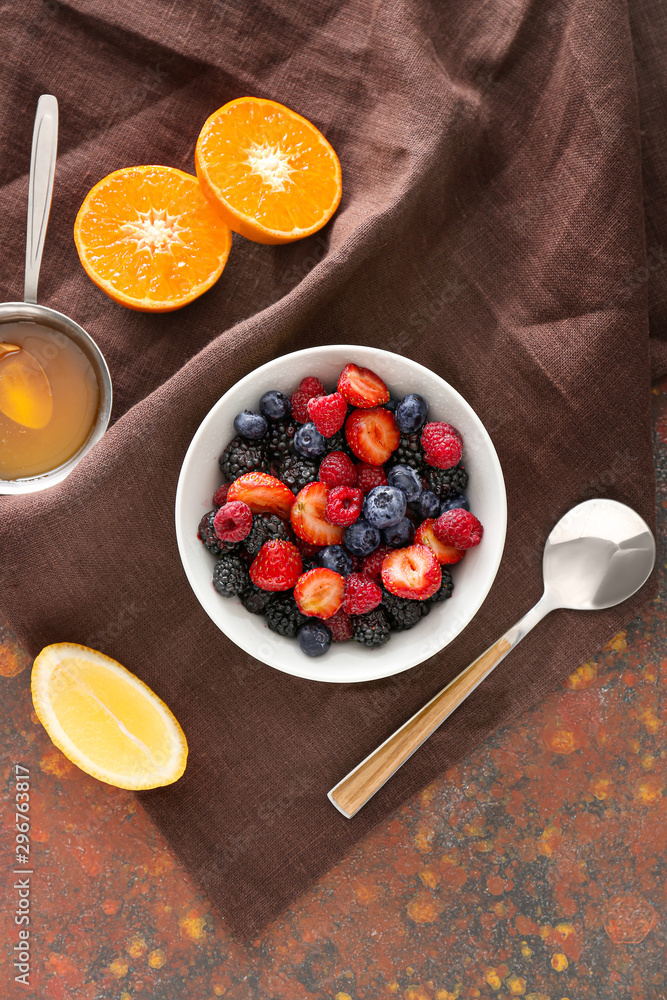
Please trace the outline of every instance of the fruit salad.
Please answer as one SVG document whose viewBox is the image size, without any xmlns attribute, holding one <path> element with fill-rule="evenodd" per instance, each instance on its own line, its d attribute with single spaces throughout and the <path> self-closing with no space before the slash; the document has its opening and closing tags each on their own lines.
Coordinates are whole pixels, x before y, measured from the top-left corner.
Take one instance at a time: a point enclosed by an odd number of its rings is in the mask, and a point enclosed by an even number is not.
<svg viewBox="0 0 667 1000">
<path fill-rule="evenodd" d="M 429 420 L 428 402 L 416 392 L 396 400 L 378 374 L 349 362 L 330 393 L 315 375 L 304 378 L 290 395 L 277 388 L 263 394 L 256 411 L 245 410 L 234 417 L 235 435 L 218 458 L 224 481 L 212 497 L 212 508 L 200 521 L 197 535 L 215 559 L 212 572 L 213 587 L 222 597 L 238 599 L 249 613 L 264 616 L 269 630 L 297 640 L 303 653 L 314 658 L 327 654 L 333 643 L 355 641 L 371 649 L 382 646 L 397 632 L 413 628 L 438 603 L 450 598 L 454 585 L 451 568 L 483 540 L 483 526 L 471 511 L 465 492 L 469 478 L 462 462 L 464 445 L 460 432 L 448 422 Z"/>
</svg>

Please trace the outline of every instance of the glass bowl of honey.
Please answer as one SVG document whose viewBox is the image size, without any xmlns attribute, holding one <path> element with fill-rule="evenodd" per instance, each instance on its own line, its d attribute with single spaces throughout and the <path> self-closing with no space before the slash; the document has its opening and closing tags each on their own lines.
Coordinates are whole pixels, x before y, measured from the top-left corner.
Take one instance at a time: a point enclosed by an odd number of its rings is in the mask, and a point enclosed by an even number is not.
<svg viewBox="0 0 667 1000">
<path fill-rule="evenodd" d="M 58 311 L 40 305 L 21 302 L 0 304 L 0 494 L 22 494 L 36 492 L 62 481 L 105 432 L 109 422 L 112 399 L 111 380 L 104 357 L 92 338 L 74 321 Z"/>
</svg>

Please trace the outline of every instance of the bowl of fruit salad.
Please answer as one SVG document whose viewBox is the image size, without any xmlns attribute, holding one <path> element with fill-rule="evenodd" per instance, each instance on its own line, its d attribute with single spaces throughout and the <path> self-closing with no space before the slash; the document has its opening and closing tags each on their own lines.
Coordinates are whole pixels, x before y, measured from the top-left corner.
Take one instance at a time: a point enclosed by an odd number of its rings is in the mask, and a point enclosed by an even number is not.
<svg viewBox="0 0 667 1000">
<path fill-rule="evenodd" d="M 238 646 L 266 664 L 299 677 L 337 683 L 362 682 L 386 677 L 415 666 L 443 648 L 470 623 L 491 588 L 502 556 L 506 527 L 506 497 L 502 470 L 492 442 L 477 414 L 455 389 L 435 373 L 408 358 L 371 347 L 338 345 L 312 348 L 279 357 L 240 380 L 209 411 L 194 436 L 182 465 L 176 496 L 176 531 L 183 568 L 198 600 L 213 622 Z"/>
</svg>

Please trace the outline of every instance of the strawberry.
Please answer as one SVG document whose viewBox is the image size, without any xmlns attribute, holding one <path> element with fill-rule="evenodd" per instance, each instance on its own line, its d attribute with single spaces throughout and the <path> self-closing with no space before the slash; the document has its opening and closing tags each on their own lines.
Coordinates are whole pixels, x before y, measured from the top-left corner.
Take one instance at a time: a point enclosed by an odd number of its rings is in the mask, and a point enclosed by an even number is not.
<svg viewBox="0 0 667 1000">
<path fill-rule="evenodd" d="M 245 538 L 249 533 L 253 525 L 253 516 L 249 507 L 243 501 L 232 501 L 226 503 L 218 509 L 213 520 L 213 524 L 216 535 L 222 540 L 230 542 L 238 542 Z"/>
<path fill-rule="evenodd" d="M 408 547 L 395 550 L 385 557 L 382 569 L 382 581 L 386 589 L 396 596 L 416 600 L 425 600 L 432 596 L 440 587 L 442 576 L 440 566 L 432 550 L 425 545 L 414 544 Z"/>
<path fill-rule="evenodd" d="M 357 476 L 357 484 L 364 494 L 368 493 L 373 488 L 380 485 L 388 485 L 388 480 L 383 468 L 380 466 L 375 466 L 362 462 L 357 464 L 356 468 Z"/>
<path fill-rule="evenodd" d="M 308 415 L 319 432 L 326 438 L 330 438 L 343 426 L 347 413 L 347 403 L 338 392 L 328 395 L 317 396 L 310 399 L 307 404 Z"/>
<path fill-rule="evenodd" d="M 344 594 L 344 577 L 332 570 L 321 567 L 317 567 L 308 571 L 300 576 L 294 589 L 294 597 L 299 609 L 304 615 L 327 619 L 336 613 L 341 606 Z"/>
<path fill-rule="evenodd" d="M 347 486 L 339 486 L 331 489 L 327 498 L 325 514 L 326 518 L 331 524 L 347 527 L 357 521 L 362 509 L 363 495 L 360 489 Z"/>
<path fill-rule="evenodd" d="M 352 412 L 345 423 L 345 434 L 349 447 L 360 461 L 377 466 L 382 465 L 398 447 L 400 440 L 400 434 L 396 426 L 393 414 L 384 408 L 377 407 L 372 409 L 357 409 Z"/>
<path fill-rule="evenodd" d="M 237 500 L 244 501 L 254 514 L 264 514 L 269 513 L 276 514 L 284 519 L 288 519 L 290 515 L 290 510 L 295 500 L 293 492 L 277 478 L 266 473 L 258 472 L 251 472 L 241 476 L 232 483 L 227 494 L 227 501 Z"/>
<path fill-rule="evenodd" d="M 325 389 L 321 382 L 315 377 L 310 376 L 303 379 L 291 397 L 290 402 L 292 415 L 295 420 L 300 423 L 306 423 L 309 419 L 308 410 L 307 408 L 309 400 L 314 397 L 325 394 Z"/>
<path fill-rule="evenodd" d="M 465 553 L 464 551 L 455 547 L 443 544 L 436 536 L 434 532 L 435 519 L 430 518 L 424 520 L 415 532 L 414 541 L 417 544 L 425 545 L 433 551 L 437 559 L 440 564 L 453 564 L 461 561 Z"/>
<path fill-rule="evenodd" d="M 442 422 L 432 422 L 426 424 L 421 435 L 421 442 L 424 452 L 426 462 L 433 467 L 444 469 L 450 468 L 458 464 L 462 456 L 462 438 L 460 434 L 452 425 Z"/>
<path fill-rule="evenodd" d="M 343 642 L 352 639 L 353 632 L 351 622 L 348 614 L 341 607 L 335 614 L 327 619 L 327 626 L 331 633 L 333 642 Z"/>
<path fill-rule="evenodd" d="M 296 496 L 290 514 L 291 524 L 297 536 L 305 541 L 317 546 L 338 545 L 342 544 L 344 527 L 333 525 L 326 520 L 326 507 L 329 491 L 325 484 L 320 482 L 313 482 L 306 485 Z"/>
<path fill-rule="evenodd" d="M 348 364 L 340 374 L 337 387 L 338 391 L 345 400 L 354 406 L 366 409 L 382 405 L 388 401 L 390 394 L 382 379 L 369 369 L 352 364 Z"/>
<path fill-rule="evenodd" d="M 341 451 L 332 451 L 322 459 L 319 467 L 318 478 L 329 487 L 340 486 L 357 486 L 357 469 L 348 455 Z"/>
<path fill-rule="evenodd" d="M 361 569 L 361 573 L 370 578 L 377 581 L 380 577 L 384 557 L 392 551 L 391 547 L 381 545 L 372 553 L 368 556 L 364 558 Z"/>
<path fill-rule="evenodd" d="M 250 579 L 255 586 L 267 591 L 282 591 L 290 589 L 296 584 L 303 568 L 301 555 L 295 545 L 290 542 L 282 540 L 271 540 L 264 543 L 250 567 Z"/>
<path fill-rule="evenodd" d="M 480 521 L 470 512 L 461 508 L 454 508 L 443 513 L 438 517 L 433 526 L 434 535 L 444 546 L 453 546 L 463 551 L 479 545 L 482 539 L 484 529 Z"/>
<path fill-rule="evenodd" d="M 345 580 L 345 586 L 343 602 L 343 608 L 347 613 L 356 615 L 365 613 L 372 610 L 380 605 L 382 601 L 382 592 L 379 586 L 368 577 L 359 573 L 351 573 Z"/>
</svg>

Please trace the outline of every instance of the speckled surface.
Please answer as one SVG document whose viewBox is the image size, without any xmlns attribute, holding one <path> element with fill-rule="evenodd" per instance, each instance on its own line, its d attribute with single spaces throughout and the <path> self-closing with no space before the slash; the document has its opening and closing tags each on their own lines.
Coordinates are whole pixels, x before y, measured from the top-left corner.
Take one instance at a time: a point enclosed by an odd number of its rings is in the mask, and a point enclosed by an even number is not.
<svg viewBox="0 0 667 1000">
<path fill-rule="evenodd" d="M 71 765 L 51 743 L 33 713 L 29 693 L 29 660 L 7 630 L 0 631 L 0 682 L 3 687 L 2 756 L 7 802 L 13 794 L 13 764 L 30 767 L 33 959 L 29 991 L 5 973 L 9 996 L 34 995 L 45 1000 L 212 1000 L 217 997 L 286 1000 L 401 997 L 405 1000 L 524 997 L 528 1000 L 665 1000 L 666 938 L 667 757 L 666 740 L 667 633 L 665 543 L 667 536 L 667 379 L 654 388 L 661 592 L 648 610 L 556 690 L 398 811 L 259 937 L 247 945 L 234 939 L 171 854 L 131 794 L 98 783 Z M 10 866 L 14 816 L 3 808 L 3 852 Z M 12 947 L 16 930 L 6 916 L 2 938 Z"/>
</svg>

